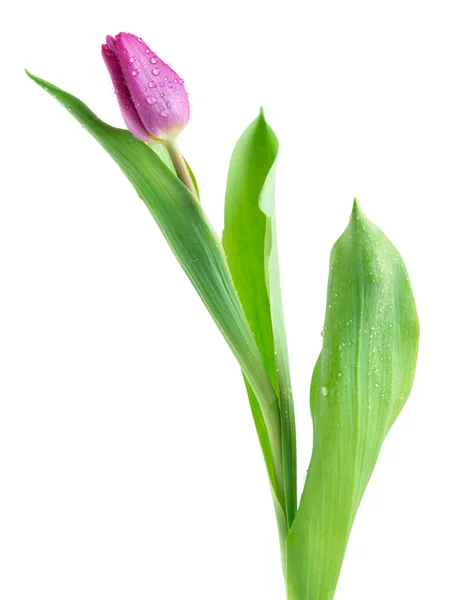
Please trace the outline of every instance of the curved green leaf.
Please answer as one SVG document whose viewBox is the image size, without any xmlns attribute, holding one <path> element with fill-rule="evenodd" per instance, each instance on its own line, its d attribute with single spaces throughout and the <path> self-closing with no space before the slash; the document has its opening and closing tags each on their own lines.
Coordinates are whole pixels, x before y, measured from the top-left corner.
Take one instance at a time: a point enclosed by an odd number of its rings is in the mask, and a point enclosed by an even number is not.
<svg viewBox="0 0 450 600">
<path fill-rule="evenodd" d="M 277 399 L 235 289 L 221 244 L 199 203 L 158 156 L 144 143 L 136 139 L 127 131 L 111 127 L 100 120 L 79 99 L 28 73 L 33 80 L 58 100 L 94 137 L 113 158 L 130 181 L 152 214 L 172 250 L 212 316 L 237 359 L 254 393 L 261 419 L 260 430 L 264 429 L 267 445 L 265 457 L 274 492 L 278 498 L 283 499 L 280 419 Z"/>
<path fill-rule="evenodd" d="M 323 346 L 313 374 L 311 390 L 311 408 L 314 430 L 313 452 L 298 513 L 287 539 L 288 569 L 288 597 L 294 599 L 329 600 L 333 598 L 349 535 L 360 502 L 375 465 L 383 440 L 404 405 L 412 386 L 418 350 L 419 327 L 416 309 L 408 275 L 400 255 L 384 234 L 363 215 L 356 202 L 347 229 L 334 246 L 331 255 Z"/>
<path fill-rule="evenodd" d="M 293 521 L 297 508 L 296 451 L 295 427 L 286 338 L 282 307 L 276 239 L 274 200 L 275 184 L 275 167 L 278 150 L 278 142 L 273 130 L 267 125 L 262 110 L 260 115 L 243 133 L 234 150 L 230 164 L 227 183 L 225 210 L 225 225 L 223 233 L 223 244 L 232 276 L 246 315 L 273 386 L 279 397 L 281 423 L 285 509 L 289 526 Z M 260 441 L 264 452 L 264 441 Z M 250 403 L 254 402 L 250 394 Z"/>
</svg>

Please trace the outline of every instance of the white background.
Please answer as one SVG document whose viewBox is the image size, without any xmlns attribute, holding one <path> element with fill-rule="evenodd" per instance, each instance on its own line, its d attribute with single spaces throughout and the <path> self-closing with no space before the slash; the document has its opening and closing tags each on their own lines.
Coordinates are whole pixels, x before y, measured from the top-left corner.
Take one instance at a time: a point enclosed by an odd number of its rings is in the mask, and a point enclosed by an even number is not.
<svg viewBox="0 0 450 600">
<path fill-rule="evenodd" d="M 82 98 L 102 119 L 121 127 L 122 121 L 99 50 L 105 36 L 123 30 L 137 33 L 184 77 L 192 104 L 192 120 L 179 141 L 198 178 L 204 207 L 217 229 L 221 230 L 227 165 L 236 139 L 262 106 L 280 141 L 277 197 L 282 279 L 299 437 L 299 481 L 303 483 L 312 443 L 308 399 L 310 375 L 320 347 L 330 247 L 346 226 L 353 196 L 399 248 L 411 275 L 422 326 L 420 356 L 413 393 L 385 445 L 355 523 L 335 600 L 449 599 L 449 441 L 448 207 L 450 200 L 449 4 L 445 1 L 307 2 L 229 0 L 222 3 L 195 0 L 57 3 L 47 0 L 8 7 L 2 34 L 2 184 L 0 226 L 0 571 L 0 597 L 5 600 L 65 600 L 282 599 L 284 594 L 275 521 L 265 472 L 239 369 L 226 345 L 169 250 L 142 202 L 102 148 L 50 97 L 24 76 L 24 67 Z"/>
</svg>

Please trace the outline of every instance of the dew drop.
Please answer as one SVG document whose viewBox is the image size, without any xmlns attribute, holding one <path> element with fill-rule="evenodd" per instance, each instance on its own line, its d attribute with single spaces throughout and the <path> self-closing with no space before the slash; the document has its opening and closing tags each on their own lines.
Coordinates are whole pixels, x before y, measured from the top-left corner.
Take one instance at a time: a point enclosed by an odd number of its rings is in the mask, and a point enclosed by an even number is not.
<svg viewBox="0 0 450 600">
<path fill-rule="evenodd" d="M 163 81 L 160 82 L 160 87 L 165 87 L 166 83 Z"/>
<path fill-rule="evenodd" d="M 152 64 L 156 64 L 158 63 L 158 59 L 156 57 L 152 57 L 150 60 L 150 61 Z"/>
<path fill-rule="evenodd" d="M 151 96 L 149 96 L 148 98 L 147 96 L 147 100 L 146 98 L 148 104 L 153 105 L 157 102 L 156 98 L 155 98 Z"/>
<path fill-rule="evenodd" d="M 165 109 L 164 109 L 160 111 L 160 115 L 165 118 L 167 118 L 169 115 L 168 111 Z"/>
<path fill-rule="evenodd" d="M 130 57 L 129 61 L 130 63 L 134 63 L 135 61 L 134 57 Z"/>
<path fill-rule="evenodd" d="M 158 76 L 160 72 L 160 69 L 158 68 L 154 68 L 152 71 L 153 75 Z"/>
<path fill-rule="evenodd" d="M 173 88 L 173 86 L 172 82 L 170 82 L 166 85 L 168 85 L 168 88 Z"/>
<path fill-rule="evenodd" d="M 158 86 L 157 85 L 156 82 L 152 81 L 150 81 L 149 86 L 150 88 L 154 88 Z"/>
<path fill-rule="evenodd" d="M 328 391 L 327 387 L 323 386 L 321 389 L 322 396 L 326 397 L 328 395 Z"/>
<path fill-rule="evenodd" d="M 136 76 L 138 74 L 138 70 L 133 70 L 132 73 L 133 76 Z"/>
<path fill-rule="evenodd" d="M 146 54 L 150 54 L 150 51 L 147 47 L 145 50 Z"/>
<path fill-rule="evenodd" d="M 176 84 L 178 83 L 178 79 L 176 78 L 172 81 Z"/>
<path fill-rule="evenodd" d="M 170 101 L 168 101 L 166 102 L 166 106 L 169 110 L 172 106 L 172 105 Z"/>
</svg>

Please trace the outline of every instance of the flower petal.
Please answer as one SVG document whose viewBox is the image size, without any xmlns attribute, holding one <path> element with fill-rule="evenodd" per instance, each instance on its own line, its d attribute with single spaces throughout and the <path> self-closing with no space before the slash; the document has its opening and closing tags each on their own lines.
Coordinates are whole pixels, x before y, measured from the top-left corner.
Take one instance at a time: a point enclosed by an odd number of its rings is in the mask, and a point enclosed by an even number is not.
<svg viewBox="0 0 450 600">
<path fill-rule="evenodd" d="M 143 141 L 148 141 L 149 135 L 141 121 L 139 116 L 133 103 L 125 81 L 115 49 L 115 39 L 108 35 L 106 44 L 102 45 L 102 55 L 112 80 L 119 104 L 122 115 L 129 130 L 135 137 Z"/>
</svg>

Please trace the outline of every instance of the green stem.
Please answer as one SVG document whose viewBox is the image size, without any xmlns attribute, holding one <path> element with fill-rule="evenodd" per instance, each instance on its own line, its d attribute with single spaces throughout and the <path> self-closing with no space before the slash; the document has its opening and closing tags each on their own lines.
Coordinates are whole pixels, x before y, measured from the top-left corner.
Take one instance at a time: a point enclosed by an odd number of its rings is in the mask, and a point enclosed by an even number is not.
<svg viewBox="0 0 450 600">
<path fill-rule="evenodd" d="M 197 200 L 199 200 L 193 181 L 183 156 L 176 142 L 177 141 L 166 141 L 165 144 L 178 176 L 178 177 L 185 185 Z"/>
</svg>

